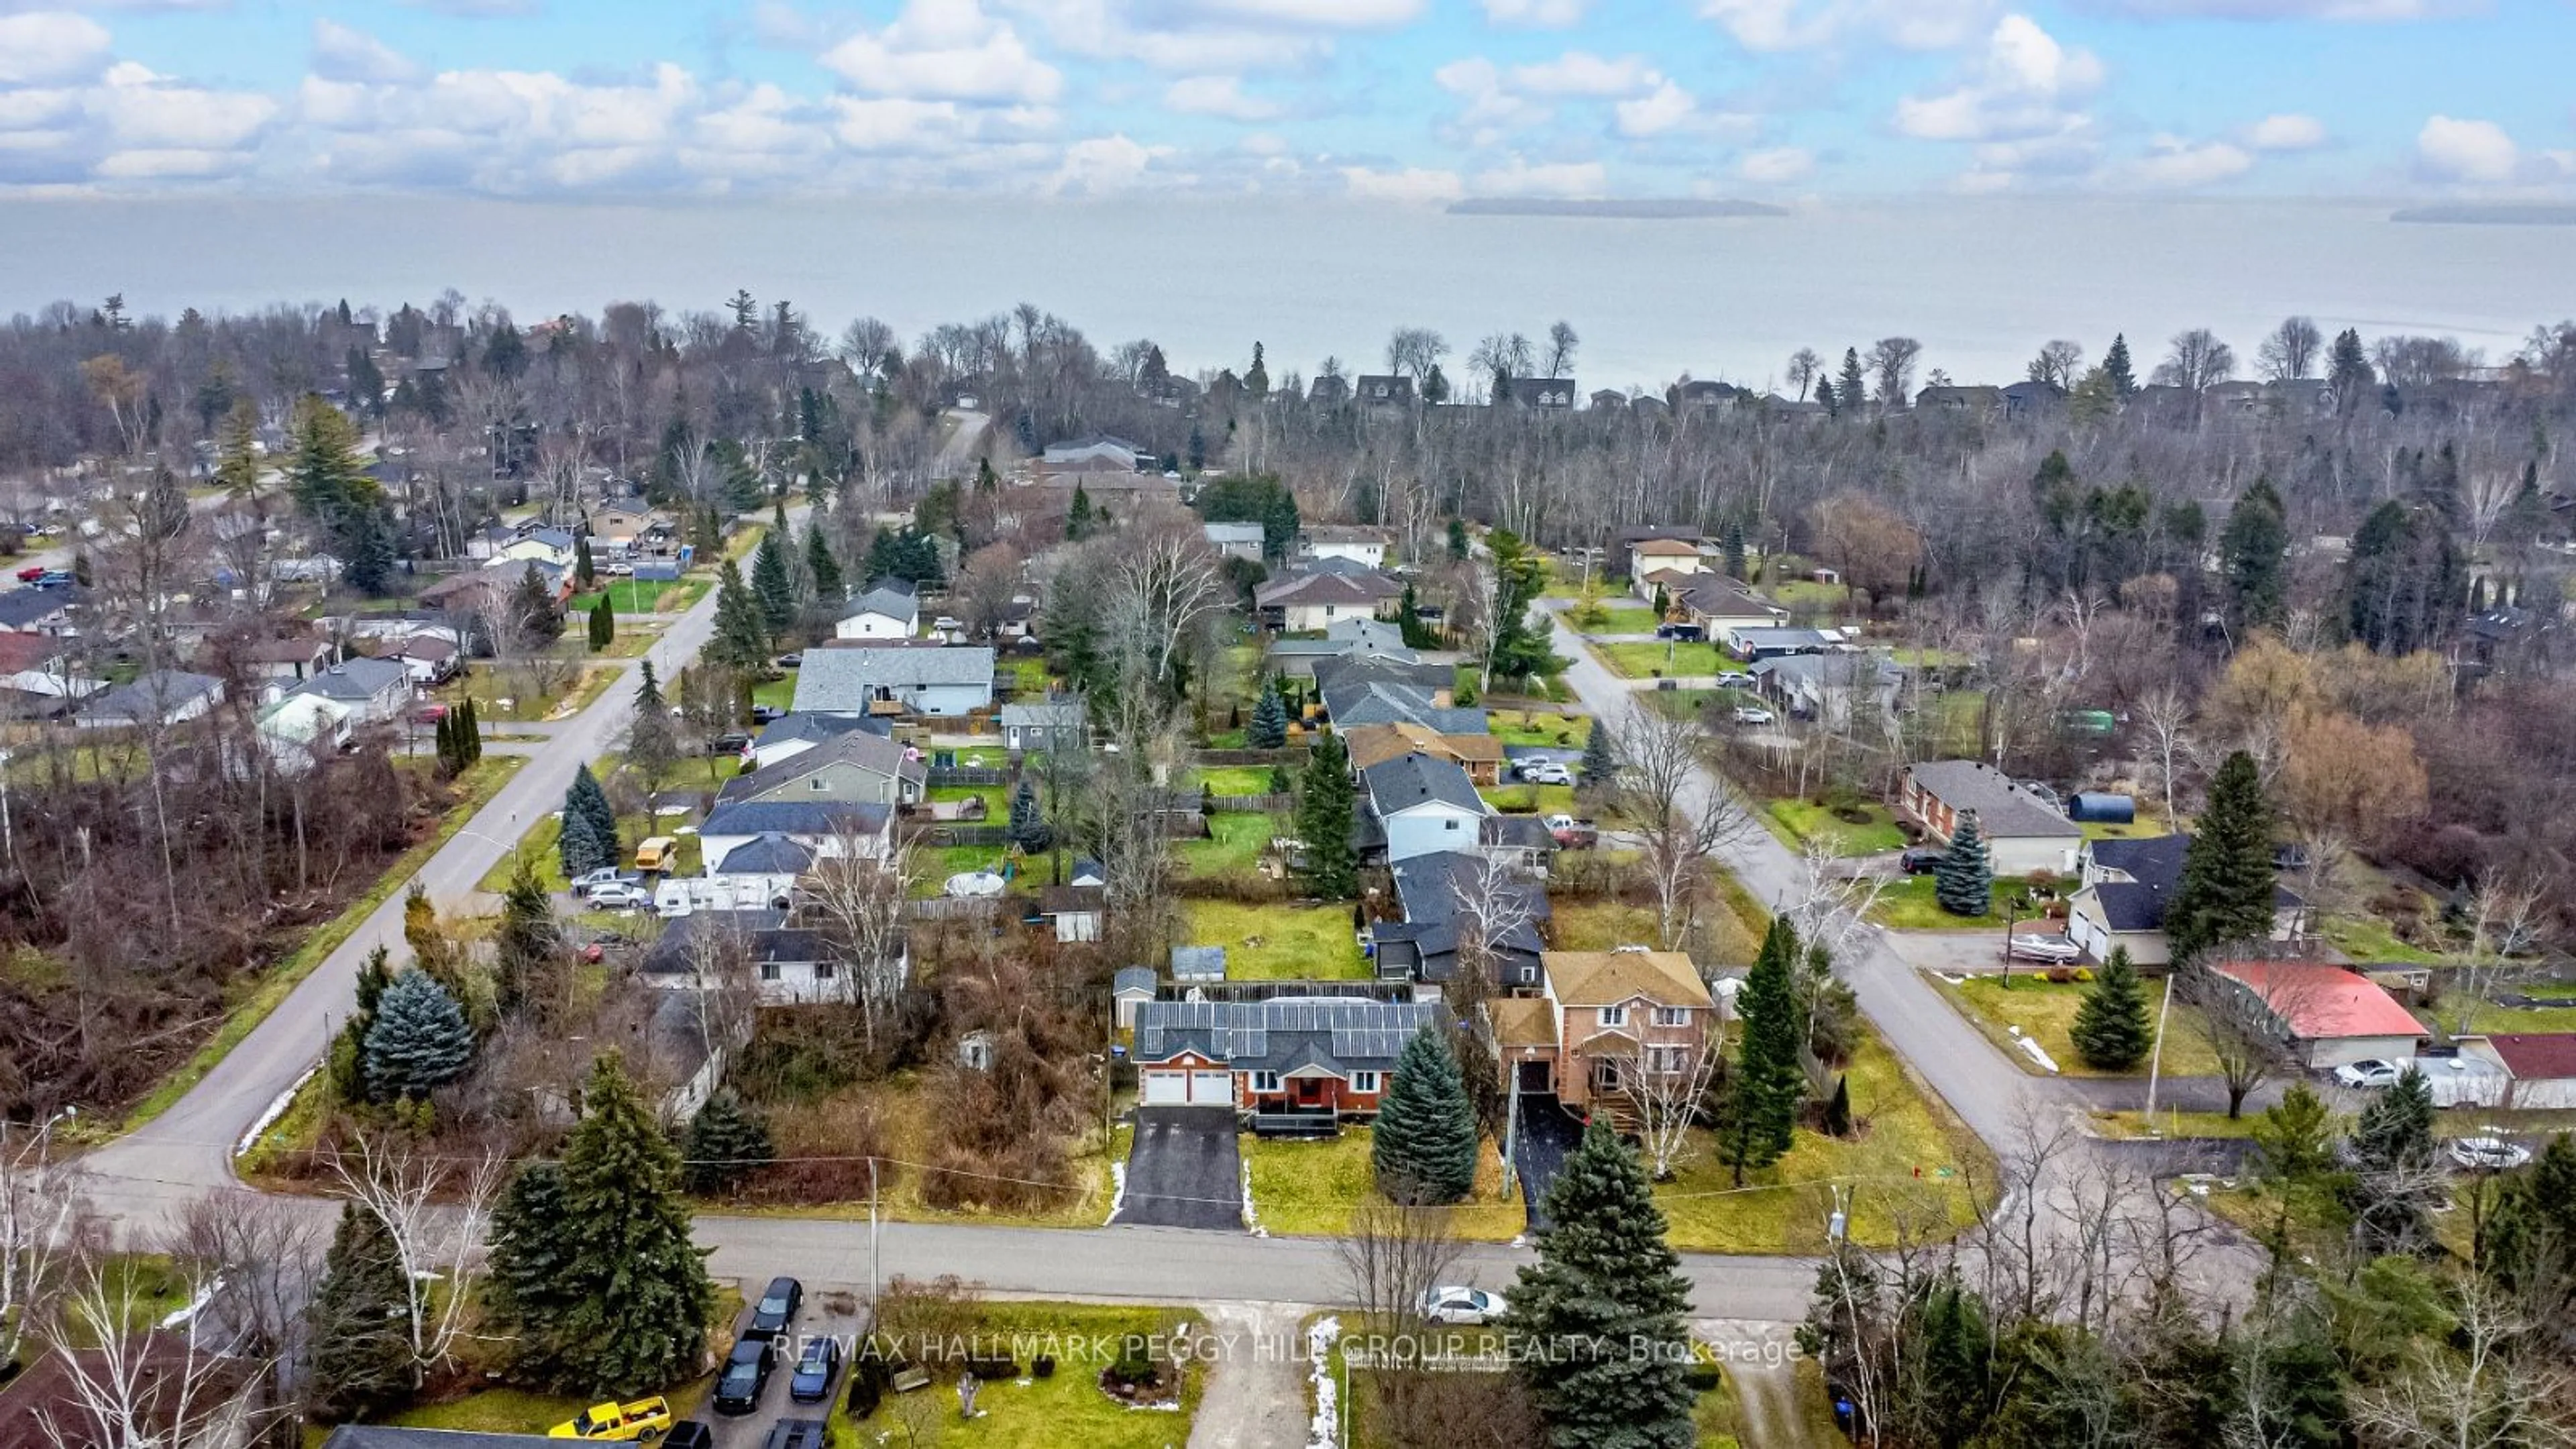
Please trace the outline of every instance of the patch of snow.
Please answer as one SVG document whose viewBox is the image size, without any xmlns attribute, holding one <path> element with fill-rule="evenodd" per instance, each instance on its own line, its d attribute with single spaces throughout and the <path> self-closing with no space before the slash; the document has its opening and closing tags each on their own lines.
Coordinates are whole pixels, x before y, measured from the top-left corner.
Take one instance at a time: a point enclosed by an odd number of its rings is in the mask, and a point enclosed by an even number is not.
<svg viewBox="0 0 2576 1449">
<path fill-rule="evenodd" d="M 186 1325 L 204 1309 L 223 1285 L 222 1279 L 218 1277 L 209 1282 L 185 1305 L 165 1317 L 158 1326 L 165 1331 Z"/>
<path fill-rule="evenodd" d="M 1331 1371 L 1332 1353 L 1341 1331 L 1337 1317 L 1327 1316 L 1317 1320 L 1307 1330 L 1307 1349 L 1310 1366 L 1309 1374 L 1314 1393 L 1314 1409 L 1309 1426 L 1308 1449 L 1339 1449 L 1338 1384 Z"/>
<path fill-rule="evenodd" d="M 1248 1159 L 1240 1161 L 1242 1203 L 1241 1214 L 1243 1225 L 1252 1236 L 1265 1238 L 1270 1235 L 1259 1223 L 1253 1198 L 1249 1163 Z"/>
<path fill-rule="evenodd" d="M 2033 1038 L 2022 1033 L 2015 1027 L 2014 1034 L 2017 1045 L 2045 1071 L 2051 1074 L 2058 1074 L 2060 1069 L 2048 1052 Z"/>
<path fill-rule="evenodd" d="M 657 807 L 654 813 L 658 816 L 675 816 L 688 814 L 692 807 L 686 804 L 676 804 Z"/>
<path fill-rule="evenodd" d="M 1113 1190 L 1107 1221 L 1113 1222 L 1122 1208 L 1127 1185 L 1127 1164 L 1121 1160 L 1111 1163 Z"/>
<path fill-rule="evenodd" d="M 276 1097 L 235 1144 L 234 1156 L 239 1157 L 248 1153 L 262 1135 L 277 1123 L 290 1107 L 295 1097 L 320 1069 L 319 1062 L 307 1069 Z"/>
</svg>

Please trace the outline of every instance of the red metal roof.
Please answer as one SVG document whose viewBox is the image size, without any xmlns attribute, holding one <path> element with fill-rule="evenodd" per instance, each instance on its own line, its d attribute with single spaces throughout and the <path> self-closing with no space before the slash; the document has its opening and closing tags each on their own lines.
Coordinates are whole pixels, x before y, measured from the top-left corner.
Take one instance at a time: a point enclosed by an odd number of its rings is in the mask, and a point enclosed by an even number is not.
<svg viewBox="0 0 2576 1449">
<path fill-rule="evenodd" d="M 2381 987 L 2359 975 L 2333 964 L 2289 961 L 2233 961 L 2219 964 L 2215 969 L 2257 993 L 2298 1039 L 2309 1040 L 2424 1035 L 2424 1026 Z"/>
<path fill-rule="evenodd" d="M 2576 1033 L 2549 1034 L 2499 1034 L 2488 1037 L 2488 1042 L 2517 1081 L 2576 1078 Z"/>
</svg>

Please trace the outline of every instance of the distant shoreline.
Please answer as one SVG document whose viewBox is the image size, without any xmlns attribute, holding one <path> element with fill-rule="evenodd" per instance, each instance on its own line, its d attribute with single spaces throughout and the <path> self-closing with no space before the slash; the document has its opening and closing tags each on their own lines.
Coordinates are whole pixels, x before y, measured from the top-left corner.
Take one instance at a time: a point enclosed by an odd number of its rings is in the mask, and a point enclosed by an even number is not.
<svg viewBox="0 0 2576 1449">
<path fill-rule="evenodd" d="M 1455 201 L 1446 208 L 1450 214 L 1477 216 L 1540 216 L 1664 220 L 1751 217 L 1784 217 L 1790 214 L 1785 208 L 1764 203 L 1724 199 L 1678 199 L 1577 200 L 1534 198 L 1479 198 Z"/>
<path fill-rule="evenodd" d="M 2403 223 L 2532 226 L 2576 226 L 2576 205 L 2498 203 L 2494 204 L 2448 204 L 2398 210 L 2391 217 L 2392 222 Z"/>
</svg>

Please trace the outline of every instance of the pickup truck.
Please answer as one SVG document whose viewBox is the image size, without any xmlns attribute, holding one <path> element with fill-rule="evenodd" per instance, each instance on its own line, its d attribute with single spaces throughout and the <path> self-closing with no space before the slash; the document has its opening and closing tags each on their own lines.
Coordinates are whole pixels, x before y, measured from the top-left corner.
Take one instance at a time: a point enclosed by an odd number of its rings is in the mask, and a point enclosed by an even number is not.
<svg viewBox="0 0 2576 1449">
<path fill-rule="evenodd" d="M 548 1437 L 608 1441 L 634 1441 L 655 1438 L 671 1428 L 672 1416 L 666 1399 L 656 1396 L 623 1403 L 610 1402 L 591 1406 L 569 1421 L 553 1426 L 548 1432 Z"/>
<path fill-rule="evenodd" d="M 1565 813 L 1555 813 L 1544 816 L 1544 822 L 1554 840 L 1561 848 L 1578 849 L 1590 848 L 1598 844 L 1598 830 L 1592 821 L 1577 818 Z"/>
</svg>

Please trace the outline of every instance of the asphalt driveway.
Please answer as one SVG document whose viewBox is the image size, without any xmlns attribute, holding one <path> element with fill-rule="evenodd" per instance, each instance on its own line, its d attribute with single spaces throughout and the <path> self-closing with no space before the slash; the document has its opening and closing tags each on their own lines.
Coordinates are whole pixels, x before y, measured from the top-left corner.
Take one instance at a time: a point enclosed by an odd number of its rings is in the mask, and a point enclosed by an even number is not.
<svg viewBox="0 0 2576 1449">
<path fill-rule="evenodd" d="M 1520 1122 L 1514 1140 L 1514 1164 L 1524 1198 L 1528 1225 L 1533 1231 L 1546 1225 L 1543 1208 L 1544 1196 L 1567 1156 L 1580 1142 L 1584 1126 L 1553 1094 L 1524 1093 L 1519 1099 Z"/>
<path fill-rule="evenodd" d="M 1235 1113 L 1229 1107 L 1138 1107 L 1123 1202 L 1113 1221 L 1127 1225 L 1179 1227 L 1232 1232 L 1242 1231 L 1242 1181 Z"/>
</svg>

